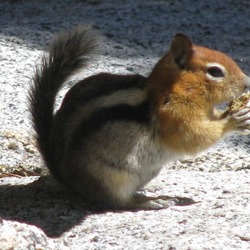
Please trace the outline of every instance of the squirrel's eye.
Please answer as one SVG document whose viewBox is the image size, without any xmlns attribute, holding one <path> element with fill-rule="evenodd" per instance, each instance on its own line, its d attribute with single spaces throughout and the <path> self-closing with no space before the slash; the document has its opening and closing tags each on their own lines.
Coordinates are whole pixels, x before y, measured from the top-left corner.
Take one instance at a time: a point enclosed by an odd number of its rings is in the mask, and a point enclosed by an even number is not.
<svg viewBox="0 0 250 250">
<path fill-rule="evenodd" d="M 224 73 L 222 69 L 220 67 L 216 66 L 211 66 L 213 67 L 210 67 L 207 69 L 207 73 L 211 76 L 215 78 L 220 78 L 224 77 Z"/>
</svg>

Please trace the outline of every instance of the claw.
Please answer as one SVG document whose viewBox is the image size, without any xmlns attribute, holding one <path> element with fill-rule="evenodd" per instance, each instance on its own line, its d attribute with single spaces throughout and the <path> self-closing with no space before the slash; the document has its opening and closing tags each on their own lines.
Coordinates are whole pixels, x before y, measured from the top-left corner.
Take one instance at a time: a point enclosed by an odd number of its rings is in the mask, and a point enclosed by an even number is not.
<svg viewBox="0 0 250 250">
<path fill-rule="evenodd" d="M 244 108 L 235 113 L 231 115 L 231 117 L 235 122 L 238 129 L 242 135 L 249 135 L 250 133 L 250 101 L 249 101 Z"/>
<path fill-rule="evenodd" d="M 249 135 L 250 133 L 250 129 L 242 129 L 244 130 L 240 131 L 240 134 L 243 135 Z"/>
<path fill-rule="evenodd" d="M 250 114 L 248 113 L 245 114 L 241 116 L 234 117 L 234 120 L 235 118 L 237 122 L 243 122 L 241 121 L 247 122 L 250 118 Z"/>
</svg>

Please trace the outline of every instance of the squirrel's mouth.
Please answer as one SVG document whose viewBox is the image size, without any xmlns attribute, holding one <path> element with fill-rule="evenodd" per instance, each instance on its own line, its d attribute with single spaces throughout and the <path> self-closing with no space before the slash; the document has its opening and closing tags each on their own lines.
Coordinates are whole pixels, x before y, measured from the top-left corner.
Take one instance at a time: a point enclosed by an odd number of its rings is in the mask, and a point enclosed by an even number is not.
<svg viewBox="0 0 250 250">
<path fill-rule="evenodd" d="M 232 96 L 233 96 L 230 101 L 233 101 L 241 96 L 241 95 L 249 93 L 250 89 L 250 77 L 248 77 L 248 76 L 244 74 L 241 81 L 239 83 L 239 80 L 235 82 L 234 91 L 232 92 L 234 92 Z"/>
<path fill-rule="evenodd" d="M 246 88 L 250 88 L 250 77 L 246 75 L 244 75 L 244 81 Z"/>
<path fill-rule="evenodd" d="M 241 96 L 249 96 L 250 98 L 250 91 L 248 88 L 246 91 L 240 92 L 235 95 L 232 99 L 231 102 L 236 100 L 237 99 L 241 98 Z"/>
</svg>

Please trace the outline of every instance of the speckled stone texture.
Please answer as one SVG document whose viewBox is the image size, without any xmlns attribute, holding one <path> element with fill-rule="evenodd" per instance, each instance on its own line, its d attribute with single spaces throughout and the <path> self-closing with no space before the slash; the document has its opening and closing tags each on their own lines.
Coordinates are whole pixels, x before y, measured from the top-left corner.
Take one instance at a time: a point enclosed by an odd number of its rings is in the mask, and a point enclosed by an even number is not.
<svg viewBox="0 0 250 250">
<path fill-rule="evenodd" d="M 200 0 L 196 1 L 186 0 L 66 0 L 21 0 L 9 1 L 1 0 L 0 5 L 0 138 L 0 216 L 0 249 L 130 249 L 167 249 L 172 250 L 229 249 L 250 249 L 250 180 L 249 136 L 234 135 L 222 141 L 212 148 L 193 159 L 187 159 L 182 162 L 176 162 L 165 167 L 157 178 L 146 187 L 146 192 L 152 195 L 163 194 L 173 196 L 181 196 L 193 199 L 198 202 L 190 206 L 174 207 L 159 211 L 115 212 L 95 212 L 85 206 L 83 202 L 77 201 L 56 185 L 49 176 L 36 177 L 47 174 L 35 145 L 27 107 L 27 92 L 35 65 L 39 60 L 48 42 L 58 31 L 82 23 L 91 24 L 103 34 L 102 56 L 85 71 L 70 80 L 69 85 L 82 78 L 103 71 L 115 73 L 138 73 L 147 75 L 159 58 L 167 49 L 175 33 L 185 33 L 197 44 L 220 50 L 232 56 L 246 72 L 250 75 L 250 2 L 246 0 Z M 60 92 L 58 99 L 59 104 L 67 88 Z"/>
</svg>

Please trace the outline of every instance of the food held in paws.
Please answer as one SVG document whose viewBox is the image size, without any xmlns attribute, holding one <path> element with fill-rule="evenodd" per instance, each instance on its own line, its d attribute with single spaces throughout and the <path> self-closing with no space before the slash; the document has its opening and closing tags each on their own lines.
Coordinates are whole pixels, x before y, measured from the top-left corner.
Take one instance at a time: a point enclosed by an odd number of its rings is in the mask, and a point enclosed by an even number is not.
<svg viewBox="0 0 250 250">
<path fill-rule="evenodd" d="M 246 93 L 244 93 L 239 97 L 231 102 L 229 105 L 229 113 L 232 114 L 237 112 L 245 107 L 250 100 L 250 92 Z"/>
</svg>

